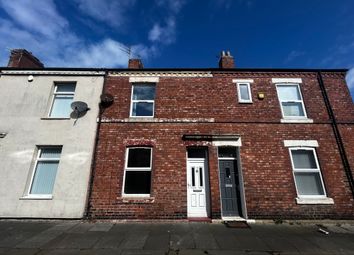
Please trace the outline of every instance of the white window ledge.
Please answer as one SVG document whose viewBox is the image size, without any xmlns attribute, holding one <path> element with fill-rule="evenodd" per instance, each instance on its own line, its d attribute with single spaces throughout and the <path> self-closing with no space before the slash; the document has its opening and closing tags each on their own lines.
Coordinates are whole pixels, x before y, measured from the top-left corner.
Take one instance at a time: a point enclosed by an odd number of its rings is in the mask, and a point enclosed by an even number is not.
<svg viewBox="0 0 354 255">
<path fill-rule="evenodd" d="M 296 203 L 299 204 L 310 204 L 314 205 L 319 204 L 334 204 L 334 202 L 332 198 L 296 198 Z"/>
<path fill-rule="evenodd" d="M 52 200 L 53 198 L 53 196 L 51 195 L 43 195 L 39 196 L 31 195 L 27 195 L 29 196 L 25 196 L 18 198 L 21 200 Z"/>
<path fill-rule="evenodd" d="M 283 123 L 313 123 L 313 119 L 310 119 L 306 118 L 304 119 L 281 119 L 280 122 Z"/>
</svg>

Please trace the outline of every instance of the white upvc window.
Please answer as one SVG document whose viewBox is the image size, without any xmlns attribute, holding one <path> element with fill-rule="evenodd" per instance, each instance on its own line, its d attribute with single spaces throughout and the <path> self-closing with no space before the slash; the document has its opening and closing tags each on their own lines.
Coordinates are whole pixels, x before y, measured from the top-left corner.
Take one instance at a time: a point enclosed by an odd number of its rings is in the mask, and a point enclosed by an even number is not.
<svg viewBox="0 0 354 255">
<path fill-rule="evenodd" d="M 155 90 L 156 88 L 155 83 L 144 83 L 140 84 L 136 83 L 137 84 L 133 84 L 132 89 L 131 102 L 130 113 L 130 117 L 154 117 L 155 99 Z"/>
<path fill-rule="evenodd" d="M 62 149 L 62 146 L 52 146 L 50 147 L 39 147 L 36 159 L 28 192 L 28 197 L 51 198 L 52 196 L 54 185 L 58 168 Z"/>
<path fill-rule="evenodd" d="M 130 197 L 149 197 L 151 192 L 151 183 L 152 161 L 152 147 L 129 147 L 126 151 L 125 169 L 124 173 L 123 188 L 123 196 Z"/>
<path fill-rule="evenodd" d="M 286 83 L 282 84 L 278 83 L 280 84 L 276 84 L 278 97 L 280 104 L 283 118 L 286 119 L 306 119 L 307 117 L 305 108 L 302 96 L 300 89 L 299 84 Z"/>
<path fill-rule="evenodd" d="M 56 83 L 54 87 L 54 91 L 52 99 L 52 102 L 48 117 L 53 118 L 69 118 L 72 111 L 71 107 L 71 103 L 73 102 L 75 91 L 76 84 L 74 83 Z"/>
<path fill-rule="evenodd" d="M 307 147 L 291 147 L 289 149 L 295 183 L 297 194 L 299 198 L 310 198 L 308 199 L 317 198 L 326 198 L 326 193 L 318 161 L 315 149 Z"/>
<path fill-rule="evenodd" d="M 250 83 L 239 83 L 238 81 L 237 86 L 238 99 L 239 103 L 252 103 L 252 99 L 251 88 Z"/>
</svg>

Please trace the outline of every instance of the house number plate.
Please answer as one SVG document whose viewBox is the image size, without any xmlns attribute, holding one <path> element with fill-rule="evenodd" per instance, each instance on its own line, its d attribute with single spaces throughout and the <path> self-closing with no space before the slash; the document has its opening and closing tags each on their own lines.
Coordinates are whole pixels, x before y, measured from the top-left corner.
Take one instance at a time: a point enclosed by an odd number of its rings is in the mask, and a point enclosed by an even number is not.
<svg viewBox="0 0 354 255">
<path fill-rule="evenodd" d="M 225 187 L 229 188 L 234 186 L 231 184 L 225 184 Z"/>
</svg>

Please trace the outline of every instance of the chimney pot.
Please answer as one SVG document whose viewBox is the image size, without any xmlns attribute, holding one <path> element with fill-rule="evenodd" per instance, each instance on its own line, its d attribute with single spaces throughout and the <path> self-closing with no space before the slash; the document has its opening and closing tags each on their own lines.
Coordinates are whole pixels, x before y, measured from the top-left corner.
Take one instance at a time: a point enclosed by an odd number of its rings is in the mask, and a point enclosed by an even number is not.
<svg viewBox="0 0 354 255">
<path fill-rule="evenodd" d="M 7 66 L 9 67 L 20 68 L 44 68 L 44 67 L 43 63 L 30 52 L 29 52 L 25 49 L 13 49 L 10 54 L 9 61 Z"/>
<path fill-rule="evenodd" d="M 235 68 L 234 59 L 230 52 L 231 51 L 226 51 L 226 54 L 224 50 L 221 53 L 221 55 L 219 61 L 219 68 L 228 69 L 230 69 Z"/>
</svg>

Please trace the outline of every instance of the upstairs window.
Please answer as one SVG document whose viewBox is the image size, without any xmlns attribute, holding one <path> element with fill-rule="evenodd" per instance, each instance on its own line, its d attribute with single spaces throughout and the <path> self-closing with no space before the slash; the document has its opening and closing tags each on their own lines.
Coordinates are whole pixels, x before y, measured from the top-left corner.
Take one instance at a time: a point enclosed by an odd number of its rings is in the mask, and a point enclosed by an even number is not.
<svg viewBox="0 0 354 255">
<path fill-rule="evenodd" d="M 290 148 L 290 153 L 292 164 L 295 182 L 297 192 L 299 197 L 326 197 L 326 195 L 322 178 L 320 169 L 317 158 L 316 153 L 314 148 L 308 148 L 300 147 L 298 148 Z"/>
<path fill-rule="evenodd" d="M 131 147 L 133 148 L 127 148 L 124 181 L 123 195 L 128 196 L 149 196 L 151 187 L 151 168 L 152 170 L 151 162 L 152 148 Z"/>
<path fill-rule="evenodd" d="M 131 112 L 130 116 L 133 117 L 152 117 L 154 116 L 154 112 L 155 90 L 155 84 L 134 84 L 132 88 Z"/>
<path fill-rule="evenodd" d="M 298 84 L 277 84 L 277 90 L 278 96 L 280 103 L 283 117 L 286 118 L 307 118 L 303 101 L 300 89 Z"/>
<path fill-rule="evenodd" d="M 250 83 L 237 83 L 238 99 L 239 103 L 252 103 L 252 98 L 250 86 Z"/>
<path fill-rule="evenodd" d="M 61 145 L 54 147 L 39 147 L 38 154 L 35 164 L 33 174 L 29 191 L 29 195 L 36 196 L 51 196 L 53 189 L 58 167 L 62 149 Z"/>
<path fill-rule="evenodd" d="M 49 117 L 54 118 L 69 118 L 72 111 L 71 106 L 71 104 L 73 101 L 75 90 L 76 85 L 73 83 L 57 83 L 56 85 L 55 83 L 53 98 L 51 108 L 49 113 Z"/>
</svg>

